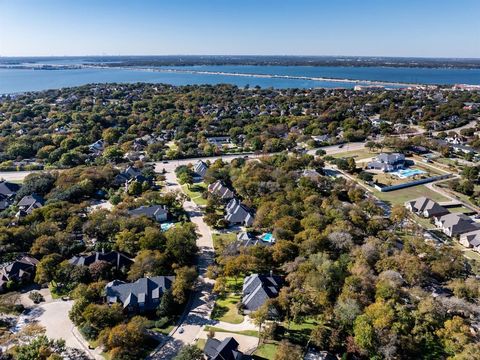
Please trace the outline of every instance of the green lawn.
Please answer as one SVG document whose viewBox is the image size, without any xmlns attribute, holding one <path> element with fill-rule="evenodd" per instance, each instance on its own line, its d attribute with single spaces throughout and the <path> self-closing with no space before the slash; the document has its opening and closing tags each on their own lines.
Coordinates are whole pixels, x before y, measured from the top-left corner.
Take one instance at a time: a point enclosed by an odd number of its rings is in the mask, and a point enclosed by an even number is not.
<svg viewBox="0 0 480 360">
<path fill-rule="evenodd" d="M 242 323 L 244 319 L 243 315 L 239 315 L 236 305 L 241 301 L 241 295 L 229 294 L 224 298 L 219 297 L 216 301 L 214 308 L 212 312 L 211 318 L 215 320 L 226 322 L 234 324 L 238 324 Z"/>
<path fill-rule="evenodd" d="M 162 328 L 153 328 L 153 330 L 164 335 L 168 335 L 173 329 L 175 326 L 176 325 L 172 323 L 172 324 L 166 326 Z"/>
<path fill-rule="evenodd" d="M 310 337 L 311 331 L 316 327 L 318 323 L 315 319 L 311 318 L 307 318 L 301 323 L 296 323 L 292 322 L 288 323 L 284 322 L 279 330 L 284 333 L 280 337 L 287 339 L 292 342 L 303 346 L 307 344 Z"/>
<path fill-rule="evenodd" d="M 252 356 L 254 360 L 264 360 L 262 359 L 268 360 L 273 359 L 275 356 L 278 346 L 276 343 L 267 343 L 269 344 L 264 344 L 257 348 L 257 349 L 253 354 L 253 356 Z"/>
<path fill-rule="evenodd" d="M 207 204 L 207 200 L 202 197 L 202 193 L 206 190 L 207 186 L 205 183 L 195 183 L 189 187 L 187 184 L 182 185 L 183 190 L 191 199 L 193 201 L 199 206 L 203 206 Z"/>
<path fill-rule="evenodd" d="M 258 331 L 252 330 L 232 331 L 224 329 L 218 327 L 210 326 L 205 326 L 205 331 L 207 331 L 207 332 L 211 330 L 215 332 L 220 332 L 236 334 L 241 335 L 256 337 L 259 337 Z"/>
<path fill-rule="evenodd" d="M 212 235 L 214 247 L 217 252 L 222 250 L 223 249 L 229 244 L 235 241 L 237 236 L 237 233 L 231 232 L 227 233 L 213 233 Z"/>
<path fill-rule="evenodd" d="M 421 217 L 415 214 L 411 213 L 410 215 L 411 215 L 413 219 L 425 229 L 435 229 L 435 225 L 431 223 L 430 219 Z"/>
<path fill-rule="evenodd" d="M 332 157 L 337 159 L 340 158 L 346 158 L 353 157 L 357 160 L 364 159 L 377 156 L 379 153 L 369 151 L 369 150 L 365 149 L 352 151 L 348 151 L 348 149 L 344 149 L 347 150 L 344 152 L 331 155 Z"/>
<path fill-rule="evenodd" d="M 196 343 L 196 345 L 199 349 L 203 351 L 205 347 L 206 341 L 206 339 L 198 339 Z"/>
<path fill-rule="evenodd" d="M 393 205 L 398 204 L 403 205 L 406 201 L 414 199 L 423 196 L 427 197 L 433 200 L 438 202 L 442 202 L 449 201 L 449 199 L 438 193 L 428 188 L 424 185 L 418 185 L 412 187 L 386 192 L 382 192 L 372 189 L 375 196 L 384 201 Z"/>
<path fill-rule="evenodd" d="M 470 213 L 473 211 L 463 206 L 456 206 L 454 207 L 449 207 L 448 210 L 452 213 Z"/>
</svg>

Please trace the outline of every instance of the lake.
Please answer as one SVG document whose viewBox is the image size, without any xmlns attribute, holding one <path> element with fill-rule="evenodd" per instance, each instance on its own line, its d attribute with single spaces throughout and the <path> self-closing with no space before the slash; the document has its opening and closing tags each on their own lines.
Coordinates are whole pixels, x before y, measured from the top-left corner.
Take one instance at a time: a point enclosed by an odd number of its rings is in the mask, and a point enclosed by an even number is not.
<svg viewBox="0 0 480 360">
<path fill-rule="evenodd" d="M 412 83 L 450 85 L 458 83 L 475 84 L 480 84 L 480 69 L 397 68 L 383 67 L 321 67 L 299 66 L 255 66 L 224 65 L 220 66 L 207 66 L 161 67 L 149 69 L 101 68 L 90 68 L 59 70 L 0 69 L 0 94 L 34 91 L 75 86 L 91 83 L 133 83 L 137 82 L 164 83 L 175 85 L 228 83 L 242 87 L 248 85 L 253 86 L 281 88 L 353 88 L 356 84 L 366 85 L 373 81 L 392 83 L 387 87 L 402 87 L 393 83 Z M 337 82 L 333 79 L 344 79 Z"/>
</svg>

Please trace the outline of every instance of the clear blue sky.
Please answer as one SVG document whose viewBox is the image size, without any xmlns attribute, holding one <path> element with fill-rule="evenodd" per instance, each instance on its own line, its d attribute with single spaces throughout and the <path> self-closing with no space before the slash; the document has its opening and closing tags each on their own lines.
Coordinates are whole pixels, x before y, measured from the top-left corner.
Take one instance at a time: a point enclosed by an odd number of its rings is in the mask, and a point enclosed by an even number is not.
<svg viewBox="0 0 480 360">
<path fill-rule="evenodd" d="M 462 57 L 480 57 L 480 0 L 168 0 L 0 0 L 0 56 L 59 55 L 104 55 L 220 54 L 368 55 L 389 56 Z"/>
</svg>

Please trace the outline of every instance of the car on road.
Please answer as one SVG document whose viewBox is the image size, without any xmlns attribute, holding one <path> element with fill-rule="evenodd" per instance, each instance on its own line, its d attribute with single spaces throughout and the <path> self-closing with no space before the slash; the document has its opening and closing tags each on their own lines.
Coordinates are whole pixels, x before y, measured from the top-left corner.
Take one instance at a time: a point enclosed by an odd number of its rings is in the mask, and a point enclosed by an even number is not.
<svg viewBox="0 0 480 360">
<path fill-rule="evenodd" d="M 343 148 L 344 146 L 344 144 L 340 144 L 339 146 L 338 144 L 338 148 Z"/>
<path fill-rule="evenodd" d="M 166 161 L 162 161 L 163 164 L 168 164 L 170 162 Z"/>
</svg>

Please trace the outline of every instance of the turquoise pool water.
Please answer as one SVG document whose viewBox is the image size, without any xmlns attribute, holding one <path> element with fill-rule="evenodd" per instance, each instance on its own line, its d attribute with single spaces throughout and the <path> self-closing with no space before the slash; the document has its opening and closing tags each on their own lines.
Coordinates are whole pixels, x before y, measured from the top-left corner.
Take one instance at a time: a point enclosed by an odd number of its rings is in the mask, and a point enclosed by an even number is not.
<svg viewBox="0 0 480 360">
<path fill-rule="evenodd" d="M 274 240 L 273 234 L 271 233 L 266 233 L 262 236 L 262 240 L 268 242 L 273 242 Z"/>
<path fill-rule="evenodd" d="M 418 175 L 425 174 L 426 172 L 426 171 L 418 169 L 403 169 L 391 173 L 402 179 L 408 178 L 413 176 Z"/>
<path fill-rule="evenodd" d="M 175 225 L 172 223 L 163 223 L 159 226 L 161 226 L 161 230 L 163 231 L 167 231 L 168 230 Z"/>
</svg>

